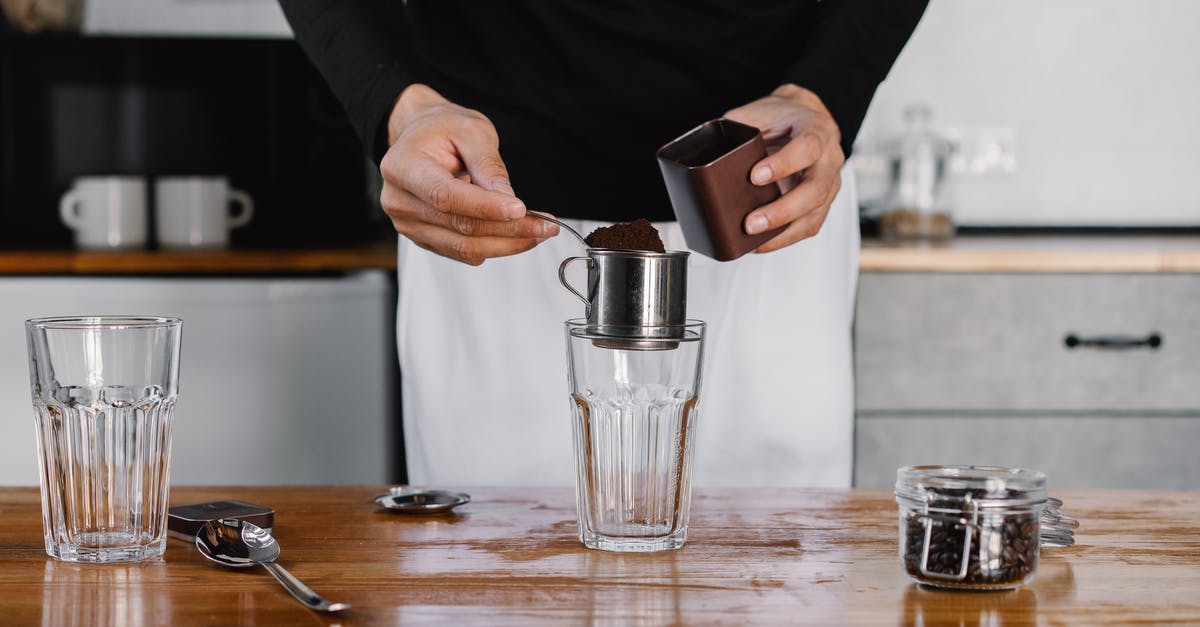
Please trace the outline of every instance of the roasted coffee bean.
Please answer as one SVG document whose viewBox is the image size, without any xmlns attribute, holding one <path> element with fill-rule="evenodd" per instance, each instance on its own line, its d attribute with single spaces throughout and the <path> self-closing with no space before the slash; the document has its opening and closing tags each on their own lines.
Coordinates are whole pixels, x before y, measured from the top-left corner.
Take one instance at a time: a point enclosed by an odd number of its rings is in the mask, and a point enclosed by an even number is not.
<svg viewBox="0 0 1200 627">
<path fill-rule="evenodd" d="M 1039 529 L 1037 517 L 1033 513 L 1003 514 L 988 513 L 979 517 L 978 529 L 961 524 L 961 520 L 970 520 L 970 514 L 965 510 L 961 515 L 945 514 L 931 514 L 928 555 L 925 565 L 926 574 L 922 572 L 922 554 L 925 546 L 926 522 L 921 516 L 907 515 L 904 521 L 904 562 L 907 572 L 917 580 L 934 585 L 978 586 L 992 586 L 1019 583 L 1031 574 L 1038 555 Z M 970 543 L 965 578 L 958 578 L 963 569 L 963 549 L 969 535 Z M 1001 546 L 998 556 L 990 551 L 992 546 Z M 937 509 L 950 509 L 947 504 L 939 503 Z"/>
</svg>

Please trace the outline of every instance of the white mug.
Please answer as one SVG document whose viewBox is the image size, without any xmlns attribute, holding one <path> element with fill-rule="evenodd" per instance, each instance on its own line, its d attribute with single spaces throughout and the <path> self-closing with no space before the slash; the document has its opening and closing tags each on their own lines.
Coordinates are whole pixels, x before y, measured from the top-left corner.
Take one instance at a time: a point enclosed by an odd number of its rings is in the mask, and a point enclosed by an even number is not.
<svg viewBox="0 0 1200 627">
<path fill-rule="evenodd" d="M 156 235 L 159 246 L 166 249 L 219 249 L 228 247 L 231 229 L 246 225 L 253 216 L 253 201 L 247 192 L 230 187 L 227 178 L 191 176 L 187 177 L 161 177 L 155 181 L 156 219 Z M 231 210 L 231 205 L 236 206 L 237 210 Z"/>
<path fill-rule="evenodd" d="M 63 222 L 74 231 L 76 247 L 83 249 L 101 250 L 118 249 L 133 249 L 145 247 L 147 239 L 147 186 L 144 178 L 128 176 L 88 176 L 75 179 L 70 190 L 65 193 L 60 202 L 60 215 Z"/>
</svg>

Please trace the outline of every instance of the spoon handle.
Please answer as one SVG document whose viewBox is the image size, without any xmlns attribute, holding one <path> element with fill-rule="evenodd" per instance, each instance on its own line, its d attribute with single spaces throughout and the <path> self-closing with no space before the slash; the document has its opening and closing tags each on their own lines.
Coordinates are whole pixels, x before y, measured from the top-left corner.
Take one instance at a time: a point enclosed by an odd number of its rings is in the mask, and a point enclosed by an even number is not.
<svg viewBox="0 0 1200 627">
<path fill-rule="evenodd" d="M 582 235 L 570 226 L 561 221 L 540 212 L 527 210 L 526 214 L 557 225 L 570 233 L 578 240 L 582 243 L 585 248 L 590 248 L 590 246 Z"/>
<path fill-rule="evenodd" d="M 348 609 L 349 605 L 341 603 L 331 603 L 314 592 L 281 566 L 273 562 L 260 562 L 292 595 L 296 599 L 309 608 L 320 611 L 335 612 Z"/>
</svg>

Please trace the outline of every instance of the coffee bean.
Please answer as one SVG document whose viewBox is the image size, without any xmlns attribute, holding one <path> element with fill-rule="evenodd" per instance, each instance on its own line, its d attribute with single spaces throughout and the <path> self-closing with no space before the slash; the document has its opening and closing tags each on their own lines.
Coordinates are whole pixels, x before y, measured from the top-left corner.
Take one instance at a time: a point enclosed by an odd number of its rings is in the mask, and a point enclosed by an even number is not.
<svg viewBox="0 0 1200 627">
<path fill-rule="evenodd" d="M 1001 514 L 989 513 L 979 517 L 979 531 L 958 523 L 961 518 L 971 519 L 971 512 L 962 505 L 961 494 L 954 494 L 957 500 L 934 503 L 932 509 L 963 509 L 962 514 L 932 514 L 928 558 L 925 571 L 948 576 L 947 578 L 932 577 L 921 572 L 922 554 L 925 542 L 926 522 L 918 516 L 907 514 L 904 519 L 903 546 L 904 566 L 909 575 L 921 582 L 944 586 L 958 586 L 1019 584 L 1031 574 L 1037 559 L 1039 526 L 1038 518 L 1033 513 Z M 962 580 L 955 580 L 963 565 L 963 550 L 970 533 L 970 552 L 967 556 L 967 574 Z M 999 536 L 999 556 L 991 551 L 992 539 Z"/>
</svg>

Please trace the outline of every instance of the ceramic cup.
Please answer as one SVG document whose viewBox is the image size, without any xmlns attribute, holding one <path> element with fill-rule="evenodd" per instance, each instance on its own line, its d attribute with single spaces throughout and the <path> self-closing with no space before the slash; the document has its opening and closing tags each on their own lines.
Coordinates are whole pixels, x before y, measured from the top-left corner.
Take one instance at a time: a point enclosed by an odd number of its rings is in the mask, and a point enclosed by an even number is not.
<svg viewBox="0 0 1200 627">
<path fill-rule="evenodd" d="M 88 176 L 75 179 L 70 190 L 63 195 L 60 204 L 60 215 L 63 222 L 74 231 L 75 243 L 78 248 L 93 250 L 135 249 L 144 247 L 147 240 L 147 186 L 144 178 L 127 176 Z"/>
<path fill-rule="evenodd" d="M 253 200 L 246 192 L 232 188 L 225 177 L 188 176 L 184 177 L 162 177 L 155 181 L 156 219 L 156 235 L 159 246 L 166 249 L 219 249 L 228 247 L 231 229 L 247 225 L 253 216 Z"/>
</svg>

